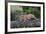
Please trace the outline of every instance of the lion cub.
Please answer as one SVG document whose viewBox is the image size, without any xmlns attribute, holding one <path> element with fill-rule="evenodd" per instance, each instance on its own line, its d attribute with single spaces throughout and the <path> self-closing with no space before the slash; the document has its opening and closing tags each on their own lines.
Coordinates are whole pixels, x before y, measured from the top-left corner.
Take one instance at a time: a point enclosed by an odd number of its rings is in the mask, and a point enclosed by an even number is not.
<svg viewBox="0 0 46 34">
<path fill-rule="evenodd" d="M 27 15 L 20 15 L 19 17 L 20 21 L 24 20 L 24 22 L 28 19 L 34 18 L 35 20 L 36 18 L 33 14 L 29 14 Z"/>
</svg>

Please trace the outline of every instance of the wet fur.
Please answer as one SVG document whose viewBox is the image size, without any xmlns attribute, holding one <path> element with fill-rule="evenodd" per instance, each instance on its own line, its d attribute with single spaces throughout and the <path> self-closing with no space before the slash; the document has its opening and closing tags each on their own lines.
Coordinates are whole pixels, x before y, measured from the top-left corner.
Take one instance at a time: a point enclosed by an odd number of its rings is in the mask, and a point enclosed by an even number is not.
<svg viewBox="0 0 46 34">
<path fill-rule="evenodd" d="M 20 21 L 24 20 L 24 22 L 28 19 L 34 18 L 35 20 L 36 18 L 34 15 L 30 14 L 27 15 L 20 15 L 19 17 Z"/>
</svg>

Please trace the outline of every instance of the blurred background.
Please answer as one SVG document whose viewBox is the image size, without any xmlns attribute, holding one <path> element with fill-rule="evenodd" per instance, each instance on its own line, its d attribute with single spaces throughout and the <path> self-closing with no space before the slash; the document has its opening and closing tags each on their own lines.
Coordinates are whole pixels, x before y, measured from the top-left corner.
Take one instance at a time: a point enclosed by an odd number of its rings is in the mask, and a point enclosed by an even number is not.
<svg viewBox="0 0 46 34">
<path fill-rule="evenodd" d="M 16 5 L 12 5 L 10 6 L 11 12 L 11 28 L 15 28 L 28 27 L 40 27 L 40 19 L 41 11 L 41 7 L 33 6 L 22 6 Z M 21 22 L 18 16 L 24 15 L 28 15 L 29 14 L 33 14 L 31 15 L 35 16 L 34 18 L 29 20 L 25 20 L 27 21 L 24 23 L 23 24 L 23 19 Z M 39 20 L 35 20 L 35 18 L 36 17 L 37 19 Z"/>
</svg>

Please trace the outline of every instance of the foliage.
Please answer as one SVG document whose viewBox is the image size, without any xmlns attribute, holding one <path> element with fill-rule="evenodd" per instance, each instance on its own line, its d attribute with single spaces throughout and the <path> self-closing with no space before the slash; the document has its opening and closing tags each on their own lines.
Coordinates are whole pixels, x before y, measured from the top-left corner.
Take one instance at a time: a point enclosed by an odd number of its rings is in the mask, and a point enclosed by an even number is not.
<svg viewBox="0 0 46 34">
<path fill-rule="evenodd" d="M 16 17 L 16 15 L 23 14 L 32 14 L 36 16 L 38 18 L 40 18 L 40 7 L 32 6 L 21 6 L 18 8 L 22 7 L 20 8 L 22 9 L 18 9 L 14 6 L 15 7 L 11 6 L 11 20 L 13 21 L 19 18 Z M 13 11 L 13 9 L 14 9 L 14 10 Z"/>
<path fill-rule="evenodd" d="M 35 7 L 25 6 L 27 7 L 23 6 L 23 12 L 25 12 L 27 14 L 32 14 L 39 18 L 40 16 L 40 7 Z"/>
</svg>

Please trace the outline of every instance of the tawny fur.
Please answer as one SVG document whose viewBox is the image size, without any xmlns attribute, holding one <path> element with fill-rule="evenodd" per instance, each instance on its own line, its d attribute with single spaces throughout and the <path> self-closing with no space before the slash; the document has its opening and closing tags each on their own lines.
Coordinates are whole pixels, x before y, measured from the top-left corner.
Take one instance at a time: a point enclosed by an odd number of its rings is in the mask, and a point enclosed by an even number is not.
<svg viewBox="0 0 46 34">
<path fill-rule="evenodd" d="M 19 16 L 20 20 L 20 21 L 24 20 L 24 22 L 28 19 L 35 18 L 36 20 L 36 17 L 34 15 L 30 14 L 26 15 L 23 15 Z"/>
</svg>

